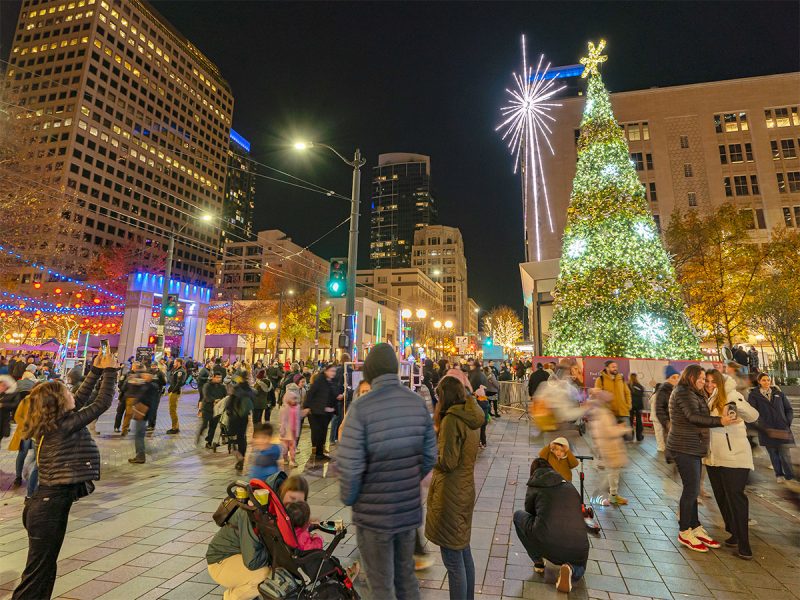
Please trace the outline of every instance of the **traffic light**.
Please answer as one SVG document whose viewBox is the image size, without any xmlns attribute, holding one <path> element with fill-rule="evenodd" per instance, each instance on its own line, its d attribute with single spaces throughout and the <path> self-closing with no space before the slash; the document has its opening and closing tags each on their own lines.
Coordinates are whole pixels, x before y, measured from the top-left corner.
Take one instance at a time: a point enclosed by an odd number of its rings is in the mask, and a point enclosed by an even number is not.
<svg viewBox="0 0 800 600">
<path fill-rule="evenodd" d="M 484 342 L 484 345 L 488 346 L 492 346 L 493 344 L 492 338 L 491 337 L 487 337 Z"/>
<path fill-rule="evenodd" d="M 148 342 L 149 345 L 153 345 L 156 344 L 157 340 L 157 337 L 158 336 L 150 334 L 152 335 L 149 335 Z"/>
<path fill-rule="evenodd" d="M 165 317 L 173 317 L 177 314 L 178 310 L 178 295 L 174 294 L 169 294 L 167 297 L 164 309 L 164 313 Z"/>
<path fill-rule="evenodd" d="M 327 285 L 328 296 L 334 298 L 345 297 L 347 294 L 347 274 L 348 266 L 347 259 L 343 258 L 331 258 L 329 268 L 329 277 Z"/>
</svg>

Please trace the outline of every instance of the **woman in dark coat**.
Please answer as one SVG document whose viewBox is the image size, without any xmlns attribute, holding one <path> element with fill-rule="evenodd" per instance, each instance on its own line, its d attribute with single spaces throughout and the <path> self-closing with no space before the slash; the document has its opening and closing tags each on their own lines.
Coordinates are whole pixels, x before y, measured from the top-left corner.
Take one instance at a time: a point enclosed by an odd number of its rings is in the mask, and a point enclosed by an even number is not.
<svg viewBox="0 0 800 600">
<path fill-rule="evenodd" d="M 630 374 L 629 386 L 631 393 L 631 408 L 630 419 L 631 427 L 635 429 L 636 440 L 641 442 L 644 438 L 643 433 L 642 411 L 643 407 L 644 386 L 639 382 L 638 377 L 634 372 Z"/>
<path fill-rule="evenodd" d="M 261 423 L 264 416 L 264 422 L 269 422 L 271 415 L 270 396 L 269 392 L 272 391 L 272 386 L 271 381 L 266 378 L 266 373 L 264 369 L 257 371 L 254 387 L 253 414 L 252 420 L 254 426 Z"/>
<path fill-rule="evenodd" d="M 324 371 L 315 377 L 306 395 L 303 408 L 309 410 L 308 418 L 311 429 L 311 440 L 312 446 L 315 450 L 315 457 L 320 460 L 326 460 L 330 458 L 325 452 L 326 433 L 337 402 L 338 389 L 335 379 L 337 370 L 336 365 L 330 364 L 325 367 Z"/>
<path fill-rule="evenodd" d="M 452 375 L 442 378 L 437 389 L 439 397 L 435 419 L 438 435 L 438 459 L 434 468 L 427 502 L 428 508 L 424 536 L 440 547 L 443 562 L 448 572 L 449 591 L 451 600 L 472 600 L 474 596 L 475 569 L 470 547 L 472 517 L 475 501 L 474 467 L 477 455 L 479 439 L 478 430 L 485 421 L 485 414 L 473 396 L 467 393 L 463 384 Z"/>
<path fill-rule="evenodd" d="M 793 419 L 793 410 L 791 404 L 785 394 L 777 387 L 771 385 L 771 379 L 769 375 L 761 372 L 758 376 L 758 387 L 751 390 L 747 401 L 759 412 L 759 444 L 765 447 L 768 453 L 778 482 L 782 483 L 787 480 L 792 480 L 794 475 L 789 453 L 789 448 L 794 442 L 791 426 Z"/>
<path fill-rule="evenodd" d="M 116 380 L 116 362 L 110 353 L 101 353 L 95 359 L 90 371 L 74 397 L 65 384 L 59 381 L 44 382 L 33 388 L 29 396 L 30 406 L 29 416 L 22 426 L 24 439 L 37 439 L 38 446 L 39 487 L 26 502 L 23 512 L 23 524 L 28 531 L 29 544 L 27 562 L 19 583 L 12 596 L 13 600 L 51 598 L 57 573 L 57 561 L 66 531 L 71 506 L 77 500 L 90 494 L 94 489 L 93 481 L 100 479 L 100 453 L 87 427 L 111 406 Z M 98 389 L 93 402 L 88 402 L 96 385 Z"/>
<path fill-rule="evenodd" d="M 709 428 L 726 426 L 739 421 L 727 413 L 720 417 L 711 417 L 703 391 L 705 386 L 705 372 L 700 365 L 692 364 L 685 369 L 669 400 L 670 427 L 666 446 L 675 461 L 683 484 L 683 488 L 679 504 L 679 543 L 694 551 L 707 552 L 709 548 L 718 548 L 722 545 L 713 539 L 700 523 L 698 513 L 698 501 L 702 471 L 702 459 L 708 454 L 710 437 Z"/>
<path fill-rule="evenodd" d="M 237 436 L 237 449 L 235 453 L 237 460 L 235 467 L 240 473 L 243 469 L 247 446 L 246 432 L 250 414 L 253 410 L 254 391 L 250 386 L 245 375 L 238 373 L 234 375 L 234 385 L 233 392 L 226 408 L 228 422 L 227 427 L 228 433 Z"/>
</svg>

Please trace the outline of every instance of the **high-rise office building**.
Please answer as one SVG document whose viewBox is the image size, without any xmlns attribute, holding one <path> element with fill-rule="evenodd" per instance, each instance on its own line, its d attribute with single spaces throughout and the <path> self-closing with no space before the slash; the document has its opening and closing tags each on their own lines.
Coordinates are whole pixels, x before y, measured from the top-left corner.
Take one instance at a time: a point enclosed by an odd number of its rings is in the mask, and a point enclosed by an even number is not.
<svg viewBox="0 0 800 600">
<path fill-rule="evenodd" d="M 437 213 L 431 187 L 431 172 L 430 157 L 418 154 L 402 153 L 380 154 L 378 164 L 373 170 L 373 187 L 371 207 L 370 256 L 373 269 L 411 267 L 411 250 L 415 231 L 427 225 L 436 223 Z"/>
<path fill-rule="evenodd" d="M 228 242 L 236 242 L 254 239 L 253 225 L 252 221 L 253 217 L 255 193 L 255 165 L 250 158 L 250 143 L 243 137 L 231 128 L 230 133 L 230 143 L 228 151 L 228 164 L 222 217 L 224 224 L 221 232 L 220 241 L 221 248 Z"/>
<path fill-rule="evenodd" d="M 127 244 L 139 245 L 141 264 L 145 269 L 150 248 L 165 248 L 171 231 L 176 233 L 173 276 L 200 284 L 211 284 L 220 246 L 218 227 L 198 220 L 205 212 L 221 218 L 225 185 L 233 103 L 232 92 L 216 66 L 147 3 L 137 0 L 25 0 L 22 4 L 6 74 L 15 117 L 26 121 L 40 149 L 35 157 L 48 185 L 69 195 L 71 203 L 62 216 L 71 222 L 71 231 L 56 232 L 49 244 L 54 258 L 77 273 L 104 248 Z"/>
<path fill-rule="evenodd" d="M 414 232 L 412 260 L 412 266 L 419 269 L 433 280 L 441 284 L 444 288 L 443 305 L 444 316 L 454 321 L 456 331 L 462 335 L 471 331 L 469 319 L 467 281 L 467 264 L 464 252 L 464 243 L 459 229 L 442 225 L 429 225 Z"/>
</svg>

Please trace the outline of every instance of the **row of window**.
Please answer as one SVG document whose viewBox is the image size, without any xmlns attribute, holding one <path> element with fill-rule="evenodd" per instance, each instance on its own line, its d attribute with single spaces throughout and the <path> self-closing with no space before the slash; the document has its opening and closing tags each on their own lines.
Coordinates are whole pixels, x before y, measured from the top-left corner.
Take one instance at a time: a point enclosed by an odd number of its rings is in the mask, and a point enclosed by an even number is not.
<svg viewBox="0 0 800 600">
<path fill-rule="evenodd" d="M 794 139 L 782 139 L 780 140 L 770 140 L 770 142 L 773 160 L 786 159 L 792 159 L 797 158 L 797 152 Z"/>
<path fill-rule="evenodd" d="M 740 112 L 736 113 L 730 113 L 714 114 L 714 124 L 716 133 L 743 131 L 748 131 L 749 127 L 746 112 Z"/>
<path fill-rule="evenodd" d="M 750 142 L 744 144 L 738 143 L 726 145 L 719 145 L 719 154 L 721 164 L 725 165 L 731 163 L 741 163 L 745 161 L 750 162 L 754 162 L 752 147 Z"/>
<path fill-rule="evenodd" d="M 792 106 L 788 107 L 782 107 L 765 110 L 765 119 L 767 128 L 795 126 L 800 126 L 800 115 L 798 115 L 798 106 Z"/>
<path fill-rule="evenodd" d="M 783 207 L 783 211 L 784 223 L 786 227 L 800 227 L 800 206 L 795 206 L 793 207 Z"/>
<path fill-rule="evenodd" d="M 780 193 L 788 193 L 786 192 L 795 193 L 800 192 L 800 171 L 793 171 L 789 172 L 780 172 L 776 173 L 777 185 Z"/>
<path fill-rule="evenodd" d="M 647 170 L 654 170 L 653 158 L 651 153 L 645 153 L 637 152 L 630 154 L 631 160 L 634 166 L 637 171 L 641 171 L 645 170 L 645 165 Z"/>
<path fill-rule="evenodd" d="M 738 196 L 759 195 L 760 193 L 757 175 L 739 175 L 732 177 L 723 177 L 723 183 L 726 197 Z"/>
</svg>

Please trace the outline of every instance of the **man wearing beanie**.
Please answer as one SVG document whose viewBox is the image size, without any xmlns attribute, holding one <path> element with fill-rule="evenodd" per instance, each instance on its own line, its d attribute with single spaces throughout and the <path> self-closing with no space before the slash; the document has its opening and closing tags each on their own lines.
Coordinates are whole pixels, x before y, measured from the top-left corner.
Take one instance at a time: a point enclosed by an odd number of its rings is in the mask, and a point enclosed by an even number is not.
<svg viewBox="0 0 800 600">
<path fill-rule="evenodd" d="M 678 382 L 680 378 L 680 373 L 673 365 L 668 365 L 665 369 L 665 382 L 659 386 L 656 396 L 655 403 L 655 414 L 659 424 L 663 429 L 663 438 L 665 441 L 670 428 L 669 403 L 669 399 L 675 386 Z M 660 444 L 659 449 L 664 448 Z"/>
<path fill-rule="evenodd" d="M 371 384 L 371 391 L 355 400 L 349 408 L 338 449 L 340 496 L 344 504 L 352 507 L 353 522 L 357 527 L 356 537 L 369 588 L 368 598 L 378 600 L 416 600 L 420 598 L 418 581 L 414 573 L 415 532 L 422 523 L 420 482 L 432 469 L 437 459 L 437 447 L 432 421 L 422 398 L 401 383 L 398 374 L 399 365 L 393 347 L 384 343 L 375 346 L 365 360 L 363 369 L 364 379 Z"/>
</svg>

